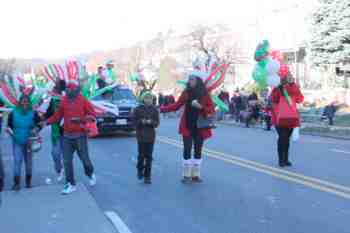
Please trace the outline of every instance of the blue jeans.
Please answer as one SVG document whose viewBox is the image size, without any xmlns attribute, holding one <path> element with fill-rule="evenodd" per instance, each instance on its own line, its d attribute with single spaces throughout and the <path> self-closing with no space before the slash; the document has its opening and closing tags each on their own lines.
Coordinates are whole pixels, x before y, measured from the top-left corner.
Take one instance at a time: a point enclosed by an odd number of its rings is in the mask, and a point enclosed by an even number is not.
<svg viewBox="0 0 350 233">
<path fill-rule="evenodd" d="M 63 136 L 62 136 L 54 142 L 52 144 L 52 150 L 51 152 L 54 164 L 55 170 L 58 174 L 59 173 L 62 171 L 63 165 Z"/>
<path fill-rule="evenodd" d="M 28 152 L 27 148 L 27 144 L 22 145 L 17 143 L 13 141 L 13 146 L 14 166 L 14 176 L 21 176 L 21 171 L 23 160 L 25 164 L 25 167 L 26 175 L 32 175 L 32 153 Z"/>
</svg>

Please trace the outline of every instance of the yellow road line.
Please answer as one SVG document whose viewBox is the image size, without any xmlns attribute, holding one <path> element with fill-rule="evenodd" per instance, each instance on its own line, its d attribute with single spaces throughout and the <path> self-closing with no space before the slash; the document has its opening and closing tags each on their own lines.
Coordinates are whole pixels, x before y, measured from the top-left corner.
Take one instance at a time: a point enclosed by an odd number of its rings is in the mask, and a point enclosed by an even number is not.
<svg viewBox="0 0 350 233">
<path fill-rule="evenodd" d="M 333 194 L 350 200 L 350 188 L 340 185 L 325 181 L 295 173 L 257 163 L 256 162 L 240 158 L 237 159 L 237 156 L 228 155 L 220 152 L 212 151 L 214 150 L 203 149 L 203 152 L 209 157 L 224 161 L 242 167 L 246 168 L 266 174 L 270 175 L 274 177 L 296 183 L 319 190 L 325 192 Z M 172 145 L 179 148 L 183 148 L 183 144 L 178 141 L 169 138 L 163 137 L 158 137 L 158 140 L 161 142 Z"/>
<path fill-rule="evenodd" d="M 301 179 L 316 183 L 318 183 L 322 185 L 332 187 L 330 188 L 338 189 L 343 191 L 350 192 L 350 188 L 345 186 L 333 183 L 315 178 L 306 176 L 304 175 L 289 171 L 273 167 L 256 162 L 236 156 L 227 154 L 205 148 L 202 151 L 212 153 L 217 155 L 226 157 L 230 159 L 232 159 L 245 163 L 265 169 L 267 169 L 275 172 L 282 173 L 286 175 L 295 177 Z M 162 139 L 171 141 L 175 143 L 179 143 L 182 144 L 181 142 L 165 137 L 161 137 Z"/>
</svg>

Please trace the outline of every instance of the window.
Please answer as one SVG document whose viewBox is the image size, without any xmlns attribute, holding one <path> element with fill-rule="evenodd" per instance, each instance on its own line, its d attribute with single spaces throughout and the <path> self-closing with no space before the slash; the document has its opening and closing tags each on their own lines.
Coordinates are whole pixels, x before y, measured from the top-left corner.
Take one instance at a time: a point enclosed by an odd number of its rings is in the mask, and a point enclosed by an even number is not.
<svg viewBox="0 0 350 233">
<path fill-rule="evenodd" d="M 126 99 L 130 100 L 134 100 L 136 99 L 134 95 L 131 90 L 127 89 L 115 89 L 113 95 L 113 100 L 117 101 L 119 100 Z"/>
</svg>

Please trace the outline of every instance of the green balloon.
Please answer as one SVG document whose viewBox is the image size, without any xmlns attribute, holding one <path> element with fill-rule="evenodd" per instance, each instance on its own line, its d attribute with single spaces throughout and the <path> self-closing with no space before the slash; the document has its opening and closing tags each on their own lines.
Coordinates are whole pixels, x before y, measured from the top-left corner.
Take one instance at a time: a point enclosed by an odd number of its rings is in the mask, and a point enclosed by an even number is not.
<svg viewBox="0 0 350 233">
<path fill-rule="evenodd" d="M 268 73 L 267 75 L 267 70 L 259 65 L 256 65 L 253 72 L 252 76 L 253 78 L 261 88 L 263 88 L 267 86 L 267 79 Z"/>
<path fill-rule="evenodd" d="M 215 104 L 220 110 L 220 111 L 227 112 L 229 111 L 229 107 L 216 95 L 214 95 L 210 98 L 212 98 L 212 100 Z"/>
<path fill-rule="evenodd" d="M 269 51 L 269 47 L 270 47 L 268 40 L 265 40 L 261 43 L 260 43 L 256 49 L 255 53 L 255 57 L 262 57 L 266 55 Z"/>
<path fill-rule="evenodd" d="M 140 78 L 138 74 L 134 73 L 130 76 L 130 80 L 133 82 L 136 82 L 140 80 Z"/>
<path fill-rule="evenodd" d="M 266 69 L 267 63 L 268 65 L 268 60 L 266 59 L 262 59 L 264 60 L 259 61 L 257 64 L 262 68 Z"/>
</svg>

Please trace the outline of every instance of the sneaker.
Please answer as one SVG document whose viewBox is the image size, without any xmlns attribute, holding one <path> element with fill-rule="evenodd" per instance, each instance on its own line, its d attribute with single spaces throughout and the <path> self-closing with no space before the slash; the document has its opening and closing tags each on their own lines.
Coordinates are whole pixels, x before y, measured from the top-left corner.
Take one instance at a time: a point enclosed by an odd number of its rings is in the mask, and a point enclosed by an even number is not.
<svg viewBox="0 0 350 233">
<path fill-rule="evenodd" d="M 186 177 L 184 176 L 181 181 L 183 184 L 190 184 L 192 181 L 191 177 Z"/>
<path fill-rule="evenodd" d="M 292 163 L 289 161 L 288 160 L 285 164 L 285 166 L 290 167 L 292 166 Z"/>
<path fill-rule="evenodd" d="M 97 182 L 95 174 L 92 174 L 89 181 L 90 186 L 95 186 Z"/>
<path fill-rule="evenodd" d="M 76 191 L 76 186 L 74 185 L 69 184 L 71 183 L 67 183 L 64 187 L 64 188 L 61 193 L 61 194 L 66 195 Z"/>
<path fill-rule="evenodd" d="M 15 191 L 20 191 L 20 185 L 19 184 L 15 184 L 12 186 L 12 190 Z"/>
<path fill-rule="evenodd" d="M 58 172 L 57 181 L 57 182 L 61 182 L 64 178 L 64 171 L 62 170 L 59 174 Z"/>
<path fill-rule="evenodd" d="M 144 178 L 144 174 L 143 169 L 138 169 L 137 172 L 137 177 L 140 181 L 141 180 Z"/>
</svg>

